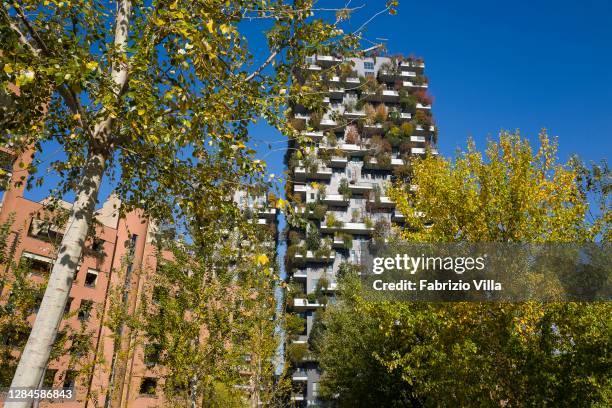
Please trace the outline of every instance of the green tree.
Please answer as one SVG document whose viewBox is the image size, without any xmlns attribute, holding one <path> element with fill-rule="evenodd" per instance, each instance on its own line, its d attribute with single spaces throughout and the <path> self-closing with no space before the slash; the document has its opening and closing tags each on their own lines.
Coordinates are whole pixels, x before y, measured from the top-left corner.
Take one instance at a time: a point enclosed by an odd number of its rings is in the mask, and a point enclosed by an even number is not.
<svg viewBox="0 0 612 408">
<path fill-rule="evenodd" d="M 338 394 L 341 407 L 351 393 L 359 391 L 345 385 L 344 376 L 367 377 L 371 366 L 386 368 L 382 372 L 395 391 L 409 390 L 411 398 L 408 405 L 392 395 L 390 403 L 412 406 L 610 406 L 612 394 L 612 367 L 609 350 L 612 328 L 610 303 L 579 303 L 563 302 L 542 304 L 537 302 L 507 303 L 456 303 L 450 304 L 366 301 L 361 297 L 358 282 L 345 288 L 338 304 L 328 307 L 321 336 L 321 363 L 326 372 L 323 383 L 330 395 Z M 412 162 L 413 178 L 410 183 L 420 186 L 413 194 L 406 185 L 397 185 L 390 194 L 406 217 L 409 227 L 398 232 L 408 240 L 430 242 L 468 241 L 473 242 L 587 242 L 607 236 L 609 228 L 609 207 L 594 220 L 587 217 L 589 206 L 588 190 L 609 194 L 609 174 L 602 165 L 589 182 L 574 160 L 562 165 L 556 161 L 556 148 L 544 133 L 540 137 L 540 148 L 534 152 L 528 141 L 517 134 L 502 133 L 498 142 L 490 141 L 485 154 L 481 155 L 470 141 L 467 150 L 454 161 L 431 157 Z M 360 336 L 346 336 L 341 330 L 358 326 L 367 320 L 369 329 L 364 328 L 373 349 L 359 346 Z M 359 362 L 350 367 L 337 359 L 347 348 L 360 356 L 351 357 Z M 401 384 L 391 382 L 400 372 Z M 609 202 L 609 196 L 595 202 Z"/>
<path fill-rule="evenodd" d="M 279 127 L 283 126 L 283 109 L 288 98 L 302 98 L 313 90 L 290 84 L 288 79 L 294 70 L 305 66 L 305 56 L 320 52 L 341 55 L 356 44 L 356 35 L 345 35 L 338 25 L 351 14 L 349 9 L 339 9 L 334 22 L 313 16 L 313 1 L 168 1 L 51 1 L 9 1 L 0 9 L 2 43 L 8 45 L 0 55 L 3 119 L 2 138 L 19 150 L 32 145 L 41 150 L 50 140 L 63 147 L 67 159 L 54 162 L 52 167 L 60 176 L 59 195 L 73 189 L 76 197 L 41 306 L 15 375 L 12 386 L 35 387 L 40 382 L 87 235 L 102 179 L 106 175 L 116 182 L 115 190 L 123 201 L 123 211 L 139 206 L 150 216 L 163 220 L 193 207 L 192 190 L 214 188 L 215 175 L 208 184 L 190 185 L 194 174 L 212 173 L 208 158 L 220 158 L 224 165 L 222 174 L 260 172 L 264 164 L 253 159 L 254 152 L 247 147 L 247 124 L 260 117 Z M 257 66 L 249 49 L 244 31 L 249 22 L 259 23 L 268 22 L 265 33 L 270 54 Z M 34 163 L 28 170 L 37 170 Z"/>
</svg>

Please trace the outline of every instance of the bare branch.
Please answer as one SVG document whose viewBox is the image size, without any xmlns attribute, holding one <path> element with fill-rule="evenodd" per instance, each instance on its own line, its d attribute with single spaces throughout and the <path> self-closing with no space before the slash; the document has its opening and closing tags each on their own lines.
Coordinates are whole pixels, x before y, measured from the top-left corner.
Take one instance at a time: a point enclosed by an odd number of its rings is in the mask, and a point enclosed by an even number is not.
<svg viewBox="0 0 612 408">
<path fill-rule="evenodd" d="M 274 50 L 270 55 L 263 64 L 247 77 L 245 80 L 247 82 L 251 81 L 254 77 L 258 76 L 262 71 L 264 69 L 271 63 L 278 54 L 278 50 Z"/>
</svg>

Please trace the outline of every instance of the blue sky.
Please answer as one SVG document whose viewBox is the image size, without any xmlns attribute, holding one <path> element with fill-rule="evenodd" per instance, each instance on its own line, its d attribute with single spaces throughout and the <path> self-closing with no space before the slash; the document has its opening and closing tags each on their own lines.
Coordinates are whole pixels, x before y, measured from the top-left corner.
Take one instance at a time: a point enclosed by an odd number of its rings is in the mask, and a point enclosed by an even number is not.
<svg viewBox="0 0 612 408">
<path fill-rule="evenodd" d="M 439 128 L 439 150 L 444 156 L 453 157 L 458 148 L 464 148 L 469 135 L 475 139 L 479 148 L 483 148 L 488 137 L 496 137 L 501 129 L 518 130 L 536 143 L 539 129 L 547 128 L 550 136 L 558 136 L 560 160 L 565 160 L 572 154 L 577 154 L 587 161 L 608 158 L 612 149 L 612 0 L 569 1 L 565 0 L 465 1 L 400 1 L 397 15 L 380 15 L 367 26 L 365 37 L 374 41 L 378 38 L 384 38 L 390 53 L 414 54 L 425 58 L 427 75 L 430 81 L 430 90 L 435 98 L 433 113 Z M 383 1 L 369 1 L 367 7 L 354 14 L 351 24 L 354 28 L 380 8 Z M 277 141 L 283 138 L 272 129 L 259 125 L 253 127 L 252 135 L 258 139 Z M 282 153 L 267 155 L 270 170 L 277 174 L 282 172 Z"/>
<path fill-rule="evenodd" d="M 522 134 L 536 141 L 538 130 L 546 126 L 551 136 L 558 136 L 560 159 L 565 160 L 575 152 L 587 161 L 608 158 L 612 144 L 612 2 L 608 0 L 567 1 L 563 0 L 516 0 L 512 2 L 482 1 L 400 1 L 397 15 L 381 14 L 368 25 L 364 35 L 367 40 L 385 39 L 390 53 L 413 54 L 424 57 L 431 91 L 435 98 L 433 113 L 440 131 L 439 146 L 440 153 L 451 158 L 458 148 L 465 147 L 467 137 L 472 136 L 482 149 L 487 137 L 495 137 L 501 129 L 520 129 Z M 251 127 L 252 137 L 259 142 L 260 157 L 268 162 L 270 172 L 279 175 L 284 171 L 283 158 L 285 138 L 272 128 L 260 123 Z M 369 2 L 352 16 L 345 29 L 354 29 L 383 7 L 383 0 Z M 262 50 L 262 25 L 258 22 L 247 30 L 251 50 Z M 46 192 L 39 190 L 28 193 L 29 198 L 38 199 L 43 198 Z M 317 7 L 328 7 L 337 1 L 320 1 Z M 257 60 L 264 60 L 267 56 L 263 51 L 255 56 Z M 260 141 L 271 142 L 272 152 L 265 144 Z M 351 3 L 357 7 L 366 1 Z M 53 178 L 49 178 L 47 185 L 53 184 Z M 107 185 L 101 196 L 110 190 Z M 46 151 L 43 155 L 55 156 Z"/>
</svg>

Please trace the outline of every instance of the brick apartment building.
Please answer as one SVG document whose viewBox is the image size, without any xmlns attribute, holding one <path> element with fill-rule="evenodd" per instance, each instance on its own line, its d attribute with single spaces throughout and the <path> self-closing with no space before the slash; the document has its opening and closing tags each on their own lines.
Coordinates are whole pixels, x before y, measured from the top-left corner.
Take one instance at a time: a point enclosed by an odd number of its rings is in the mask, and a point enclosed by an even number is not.
<svg viewBox="0 0 612 408">
<path fill-rule="evenodd" d="M 64 356 L 50 363 L 45 375 L 44 386 L 50 388 L 71 388 L 75 390 L 77 400 L 53 405 L 67 408 L 78 407 L 103 407 L 108 389 L 112 363 L 115 358 L 114 379 L 115 389 L 110 397 L 111 407 L 155 407 L 164 405 L 160 389 L 159 368 L 146 362 L 144 346 L 135 344 L 133 338 L 128 331 L 122 333 L 121 350 L 134 350 L 128 357 L 120 357 L 122 353 L 114 353 L 114 346 L 110 331 L 103 324 L 109 305 L 110 289 L 121 287 L 128 288 L 127 305 L 129 312 L 133 312 L 142 296 L 149 296 L 145 290 L 147 271 L 155 270 L 157 257 L 156 226 L 136 211 L 119 218 L 120 201 L 112 196 L 95 212 L 95 237 L 88 240 L 71 291 L 65 313 L 74 312 L 62 324 L 60 328 L 69 325 L 76 329 L 84 325 L 90 335 L 91 351 L 82 363 L 95 365 L 89 376 L 81 375 L 77 377 L 68 365 L 69 357 Z M 20 162 L 27 166 L 31 160 L 32 151 L 16 157 L 8 149 L 1 149 L 1 163 L 5 174 L 5 188 L 0 210 L 0 224 L 13 217 L 8 249 L 15 261 L 28 257 L 31 279 L 40 282 L 45 274 L 50 274 L 56 252 L 56 245 L 60 242 L 64 229 L 47 221 L 45 207 L 48 201 L 35 202 L 24 197 L 25 186 L 15 184 L 28 176 Z M 277 224 L 275 208 L 259 211 L 259 224 Z M 0 288 L 0 302 L 6 302 L 10 295 L 10 284 Z M 0 265 L 2 272 L 10 274 L 10 265 Z M 72 204 L 61 201 L 60 206 L 68 210 Z M 42 401 L 40 407 L 51 406 L 49 402 Z M 33 323 L 36 314 L 32 314 L 29 319 Z M 93 362 L 93 354 L 101 356 Z"/>
</svg>

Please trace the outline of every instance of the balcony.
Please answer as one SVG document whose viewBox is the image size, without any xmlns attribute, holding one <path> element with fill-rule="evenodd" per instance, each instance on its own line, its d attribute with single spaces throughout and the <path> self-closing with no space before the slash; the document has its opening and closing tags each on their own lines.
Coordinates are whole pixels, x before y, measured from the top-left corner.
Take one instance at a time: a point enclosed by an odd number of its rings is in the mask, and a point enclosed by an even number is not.
<svg viewBox="0 0 612 408">
<path fill-rule="evenodd" d="M 404 81 L 402 82 L 402 86 L 403 88 L 414 89 L 426 89 L 428 88 L 428 84 L 426 83 L 421 84 L 421 85 L 414 83 L 411 81 Z"/>
<path fill-rule="evenodd" d="M 330 96 L 337 98 L 341 98 L 344 94 L 345 93 L 345 89 L 341 87 L 330 87 L 329 92 Z"/>
<path fill-rule="evenodd" d="M 360 85 L 360 81 L 358 77 L 347 77 L 345 81 L 345 84 L 349 85 L 349 88 L 352 89 L 359 86 Z"/>
<path fill-rule="evenodd" d="M 307 279 L 307 274 L 306 270 L 304 270 L 298 269 L 300 270 L 296 270 L 292 275 L 294 279 Z"/>
<path fill-rule="evenodd" d="M 331 167 L 339 168 L 343 168 L 347 166 L 348 160 L 346 157 L 333 156 L 331 159 L 330 164 Z"/>
<path fill-rule="evenodd" d="M 415 129 L 417 131 L 425 131 L 425 128 L 423 126 L 419 125 L 417 125 Z M 428 131 L 433 132 L 435 129 L 436 128 L 432 125 L 431 124 L 428 128 Z"/>
<path fill-rule="evenodd" d="M 296 185 L 298 184 L 294 185 L 294 193 L 298 194 L 305 195 L 308 190 L 308 186 L 306 185 Z"/>
<path fill-rule="evenodd" d="M 409 71 L 401 71 L 401 75 L 399 75 L 403 78 L 412 78 L 417 76 L 415 72 Z"/>
<path fill-rule="evenodd" d="M 317 254 L 316 251 L 312 251 L 308 250 L 305 255 L 298 253 L 295 254 L 295 259 L 310 262 L 318 262 L 323 263 L 332 262 L 335 258 L 335 251 L 330 251 L 327 255 L 321 254 Z"/>
<path fill-rule="evenodd" d="M 398 101 L 399 99 L 399 92 L 395 90 L 391 90 L 387 89 L 388 90 L 382 90 L 381 96 L 381 100 L 383 101 L 390 102 Z"/>
<path fill-rule="evenodd" d="M 404 61 L 402 62 L 401 62 L 400 66 L 402 69 L 411 68 L 416 68 L 423 69 L 426 67 L 425 66 L 424 62 L 412 61 Z"/>
<path fill-rule="evenodd" d="M 389 197 L 385 196 L 382 196 L 377 199 L 370 199 L 369 198 L 368 203 L 374 207 L 379 208 L 394 208 L 395 204 Z"/>
<path fill-rule="evenodd" d="M 295 119 L 302 120 L 309 120 L 310 118 L 311 117 L 307 114 L 303 113 L 295 113 L 294 116 Z"/>
<path fill-rule="evenodd" d="M 328 226 L 322 222 L 321 229 L 320 227 L 321 232 L 329 233 L 338 231 L 341 232 L 345 232 L 351 234 L 371 234 L 374 228 L 366 226 L 365 222 L 343 222 L 341 226 Z"/>
<path fill-rule="evenodd" d="M 292 394 L 291 396 L 291 400 L 294 401 L 305 401 L 305 396 L 302 394 Z"/>
<path fill-rule="evenodd" d="M 310 64 L 307 69 L 310 71 L 321 71 L 322 67 L 318 65 L 314 64 Z"/>
<path fill-rule="evenodd" d="M 373 190 L 373 184 L 357 183 L 355 184 L 349 184 L 349 188 L 353 194 L 355 194 L 360 195 Z"/>
<path fill-rule="evenodd" d="M 363 131 L 364 129 L 364 133 L 368 134 L 372 134 L 381 133 L 383 128 L 383 125 L 379 123 L 375 123 L 373 124 L 364 124 Z"/>
<path fill-rule="evenodd" d="M 411 154 L 418 155 L 422 155 L 426 153 L 426 149 L 424 148 L 415 147 L 411 148 Z"/>
<path fill-rule="evenodd" d="M 431 109 L 431 105 L 424 105 L 420 103 L 417 103 L 416 106 L 417 109 L 422 109 L 429 110 Z"/>
<path fill-rule="evenodd" d="M 351 155 L 363 155 L 367 153 L 370 149 L 364 146 L 359 146 L 361 145 L 343 143 L 338 147 L 342 150 L 346 152 Z"/>
<path fill-rule="evenodd" d="M 391 161 L 391 165 L 394 166 L 398 167 L 404 165 L 404 160 L 402 159 L 396 158 L 392 158 Z"/>
<path fill-rule="evenodd" d="M 332 119 L 326 118 L 325 118 L 320 121 L 320 127 L 326 129 L 336 128 L 340 128 L 342 126 L 339 126 L 337 122 Z"/>
<path fill-rule="evenodd" d="M 295 381 L 308 381 L 308 377 L 306 371 L 302 370 L 296 370 L 292 375 L 292 380 Z"/>
<path fill-rule="evenodd" d="M 395 222 L 405 222 L 405 216 L 399 211 L 395 210 L 392 215 L 392 221 Z"/>
<path fill-rule="evenodd" d="M 322 139 L 324 135 L 322 131 L 305 131 L 300 133 L 302 134 L 300 135 L 307 137 L 308 137 L 314 140 L 320 140 Z"/>
<path fill-rule="evenodd" d="M 328 167 L 319 166 L 315 172 L 311 172 L 307 171 L 304 167 L 296 167 L 294 171 L 294 175 L 296 180 L 303 181 L 307 179 L 327 180 L 331 179 L 332 175 L 332 169 Z"/>
<path fill-rule="evenodd" d="M 364 118 L 367 116 L 366 115 L 365 111 L 345 111 L 344 114 L 345 117 L 349 119 L 355 119 Z"/>
<path fill-rule="evenodd" d="M 257 212 L 260 217 L 265 218 L 271 220 L 275 220 L 277 215 L 277 209 L 275 208 L 262 208 L 257 210 Z"/>
<path fill-rule="evenodd" d="M 348 206 L 349 204 L 349 200 L 344 197 L 343 195 L 339 194 L 326 194 L 324 198 L 322 200 L 324 204 L 338 206 Z"/>
<path fill-rule="evenodd" d="M 311 303 L 308 299 L 302 298 L 295 298 L 292 305 L 295 310 L 301 310 L 301 311 L 309 309 L 315 309 L 324 307 L 324 305 L 320 303 L 316 300 L 312 302 Z"/>
<path fill-rule="evenodd" d="M 366 163 L 364 160 L 364 168 L 369 169 L 385 169 L 389 167 L 389 166 L 378 162 L 377 158 L 370 158 Z"/>
<path fill-rule="evenodd" d="M 342 62 L 342 58 L 326 55 L 317 55 L 316 57 L 316 61 L 320 64 L 324 66 L 329 66 L 336 65 Z"/>
<path fill-rule="evenodd" d="M 425 143 L 426 141 L 426 140 L 425 136 L 410 136 L 410 141 L 412 142 L 421 143 Z"/>
</svg>

